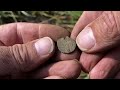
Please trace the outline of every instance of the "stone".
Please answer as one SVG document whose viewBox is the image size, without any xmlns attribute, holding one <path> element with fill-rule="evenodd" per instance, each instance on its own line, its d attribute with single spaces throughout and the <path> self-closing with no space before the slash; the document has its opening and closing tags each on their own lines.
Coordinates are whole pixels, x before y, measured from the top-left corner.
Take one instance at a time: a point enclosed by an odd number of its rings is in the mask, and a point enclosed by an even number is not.
<svg viewBox="0 0 120 90">
<path fill-rule="evenodd" d="M 60 52 L 65 53 L 70 53 L 74 51 L 76 47 L 76 43 L 75 40 L 71 39 L 70 37 L 66 36 L 65 38 L 61 38 L 57 40 L 57 46 Z"/>
</svg>

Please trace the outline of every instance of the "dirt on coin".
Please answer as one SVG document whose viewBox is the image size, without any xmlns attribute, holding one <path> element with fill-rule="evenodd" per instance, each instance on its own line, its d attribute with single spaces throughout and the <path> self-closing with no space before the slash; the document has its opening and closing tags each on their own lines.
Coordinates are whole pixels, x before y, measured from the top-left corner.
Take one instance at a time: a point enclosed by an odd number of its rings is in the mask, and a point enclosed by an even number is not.
<svg viewBox="0 0 120 90">
<path fill-rule="evenodd" d="M 60 52 L 65 53 L 70 53 L 74 51 L 76 47 L 76 43 L 75 40 L 71 39 L 70 37 L 66 36 L 65 38 L 61 38 L 57 40 L 57 46 Z"/>
</svg>

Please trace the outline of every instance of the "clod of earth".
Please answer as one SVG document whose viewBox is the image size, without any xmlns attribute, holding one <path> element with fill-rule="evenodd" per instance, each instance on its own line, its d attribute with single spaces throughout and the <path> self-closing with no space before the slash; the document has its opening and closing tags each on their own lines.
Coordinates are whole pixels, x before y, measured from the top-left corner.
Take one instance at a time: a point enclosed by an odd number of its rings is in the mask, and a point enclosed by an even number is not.
<svg viewBox="0 0 120 90">
<path fill-rule="evenodd" d="M 63 53 L 70 53 L 74 51 L 76 47 L 76 43 L 75 40 L 71 39 L 70 37 L 66 36 L 65 38 L 61 38 L 57 40 L 57 46 L 59 50 Z"/>
</svg>

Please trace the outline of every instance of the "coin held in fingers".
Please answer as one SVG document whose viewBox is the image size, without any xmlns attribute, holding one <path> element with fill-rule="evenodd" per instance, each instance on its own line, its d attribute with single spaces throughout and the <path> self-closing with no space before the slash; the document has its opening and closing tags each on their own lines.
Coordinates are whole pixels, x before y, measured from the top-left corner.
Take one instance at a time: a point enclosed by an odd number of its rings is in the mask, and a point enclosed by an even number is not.
<svg viewBox="0 0 120 90">
<path fill-rule="evenodd" d="M 76 43 L 75 40 L 71 39 L 70 37 L 66 36 L 65 38 L 61 38 L 57 40 L 57 46 L 60 52 L 68 54 L 66 53 L 70 53 L 74 51 L 76 47 Z"/>
</svg>

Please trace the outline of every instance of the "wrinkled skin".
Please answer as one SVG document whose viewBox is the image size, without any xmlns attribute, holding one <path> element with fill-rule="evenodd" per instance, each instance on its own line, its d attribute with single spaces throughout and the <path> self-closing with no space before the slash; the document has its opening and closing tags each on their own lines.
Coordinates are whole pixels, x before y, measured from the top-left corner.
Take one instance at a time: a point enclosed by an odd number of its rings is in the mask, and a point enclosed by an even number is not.
<svg viewBox="0 0 120 90">
<path fill-rule="evenodd" d="M 51 25 L 47 24 L 43 24 L 27 23 L 11 23 L 9 24 L 1 25 L 0 28 L 0 78 L 3 79 L 31 79 L 43 79 L 41 78 L 50 79 L 65 79 L 76 78 L 79 76 L 81 69 L 80 65 L 77 59 L 79 59 L 80 54 L 78 49 L 76 49 L 76 51 L 70 54 L 65 54 L 61 53 L 57 50 L 55 50 L 48 55 L 43 57 L 42 56 L 38 56 L 34 51 L 33 46 L 32 46 L 36 40 L 45 37 L 49 37 L 54 41 L 54 45 L 56 43 L 57 39 L 62 38 L 60 37 L 70 36 L 70 33 L 66 30 L 58 26 Z M 54 59 L 53 61 L 51 60 Z"/>
<path fill-rule="evenodd" d="M 119 45 L 120 39 L 120 12 L 118 11 L 85 11 L 81 16 L 75 26 L 72 32 L 71 37 L 71 38 L 75 39 L 79 48 L 82 52 L 81 57 L 80 55 L 80 60 L 79 60 L 82 66 L 82 70 L 85 72 L 89 73 L 90 79 L 99 79 L 116 78 L 116 79 L 120 78 L 120 54 L 120 49 Z M 90 42 L 88 45 L 83 44 L 85 46 L 90 48 L 84 49 L 82 47 L 82 43 L 84 43 L 84 39 L 83 37 L 83 41 L 80 43 L 80 39 L 83 35 L 84 36 L 88 34 L 82 33 L 86 30 L 91 30 L 93 34 L 95 41 L 94 47 L 90 47 L 89 45 L 92 44 L 90 45 L 94 44 Z M 93 37 L 92 38 L 93 40 Z M 87 39 L 88 41 L 88 38 Z"/>
</svg>

